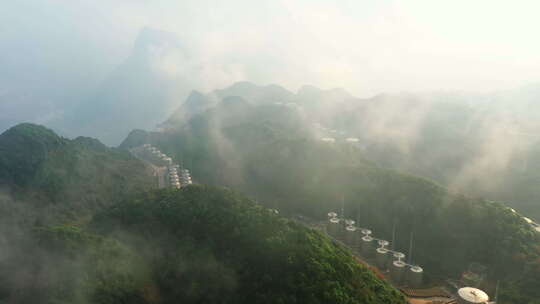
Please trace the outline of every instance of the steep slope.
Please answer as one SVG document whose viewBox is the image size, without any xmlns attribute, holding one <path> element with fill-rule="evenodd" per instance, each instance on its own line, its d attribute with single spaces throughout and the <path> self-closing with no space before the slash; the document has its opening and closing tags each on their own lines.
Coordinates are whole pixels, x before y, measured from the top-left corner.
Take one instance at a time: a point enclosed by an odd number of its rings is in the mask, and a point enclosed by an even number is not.
<svg viewBox="0 0 540 304">
<path fill-rule="evenodd" d="M 151 171 L 141 162 L 125 151 L 108 148 L 95 139 L 80 137 L 74 140 L 69 140 L 58 136 L 52 131 L 41 126 L 30 124 L 19 124 L 0 135 L 0 184 L 2 191 L 2 219 L 30 221 L 37 219 L 44 222 L 60 216 L 75 219 L 84 214 L 91 214 L 93 210 L 112 204 L 116 200 L 138 189 L 144 189 L 152 186 Z"/>
<path fill-rule="evenodd" d="M 55 303 L 303 303 L 405 303 L 403 296 L 354 260 L 349 253 L 335 246 L 324 236 L 285 219 L 241 196 L 228 190 L 197 186 L 192 186 L 179 190 L 165 190 L 148 192 L 127 200 L 101 213 L 84 229 L 68 226 L 41 228 L 33 233 L 35 254 L 25 254 L 15 257 L 10 265 L 21 265 L 16 269 L 6 266 L 0 276 L 0 297 L 14 303 L 48 302 Z M 12 278 L 14 270 L 18 277 L 28 277 L 33 279 L 21 281 Z M 18 293 L 16 289 L 24 289 L 25 293 Z"/>
<path fill-rule="evenodd" d="M 82 243 L 88 241 L 100 248 L 106 248 L 110 251 L 97 251 L 92 246 L 85 250 L 85 257 L 96 258 L 110 257 L 107 252 L 122 253 L 123 249 L 112 243 L 81 235 L 70 227 L 45 229 L 50 225 L 54 226 L 63 224 L 78 225 L 88 222 L 96 212 L 114 204 L 126 196 L 153 187 L 152 172 L 140 161 L 123 150 L 108 148 L 95 139 L 82 137 L 72 140 L 60 137 L 46 127 L 30 124 L 21 124 L 11 128 L 0 135 L 0 253 L 0 302 L 15 303 L 53 303 L 47 299 L 54 293 L 61 294 L 77 292 L 71 289 L 77 280 L 69 276 L 79 274 L 81 269 L 70 267 L 76 264 L 64 263 Z M 34 236 L 37 232 L 45 234 L 51 241 L 68 240 L 67 251 L 63 252 L 57 248 L 41 248 L 41 241 Z M 108 260 L 111 264 L 98 264 L 111 273 L 124 265 L 125 261 Z M 65 284 L 56 290 L 50 287 L 61 281 Z M 63 281 L 67 276 L 71 281 Z"/>
<path fill-rule="evenodd" d="M 540 220 L 540 206 L 537 188 L 538 174 L 535 166 L 539 157 L 537 148 L 540 142 L 540 129 L 538 122 L 540 111 L 536 102 L 540 97 L 537 85 L 493 94 L 479 95 L 451 93 L 383 95 L 349 104 L 342 109 L 326 116 L 325 125 L 362 139 L 366 146 L 365 153 L 367 157 L 386 167 L 398 169 L 431 178 L 454 190 L 474 196 L 506 201 L 511 206 L 532 218 Z M 325 108 L 321 106 L 315 112 Z"/>
<path fill-rule="evenodd" d="M 294 101 L 294 94 L 279 86 L 275 85 L 259 86 L 249 82 L 238 82 L 226 88 L 215 90 L 207 94 L 203 94 L 197 91 L 192 91 L 188 97 L 176 110 L 161 126 L 166 129 L 172 129 L 179 128 L 186 124 L 192 117 L 220 104 L 224 106 L 235 98 L 241 98 L 246 103 L 251 105 L 272 104 L 286 104 Z"/>
<path fill-rule="evenodd" d="M 218 105 L 194 117 L 180 128 L 163 133 L 147 133 L 140 131 L 127 138 L 122 147 L 149 142 L 182 162 L 192 171 L 195 180 L 204 183 L 228 186 L 249 193 L 267 206 L 279 209 L 283 214 L 308 216 L 322 220 L 328 211 L 341 209 L 343 200 L 349 217 L 359 219 L 359 226 L 372 228 L 382 238 L 391 239 L 391 229 L 395 222 L 398 229 L 396 245 L 397 250 L 407 251 L 410 233 L 414 232 L 415 247 L 414 262 L 423 266 L 432 278 L 457 278 L 475 261 L 487 266 L 489 280 L 511 282 L 523 274 L 529 263 L 540 257 L 538 250 L 538 234 L 518 215 L 502 204 L 455 194 L 429 180 L 378 167 L 363 158 L 362 143 L 349 142 L 338 139 L 334 143 L 319 141 L 301 109 L 279 105 L 248 105 L 237 115 L 228 116 L 228 109 Z M 509 287 L 504 282 L 503 289 Z"/>
</svg>

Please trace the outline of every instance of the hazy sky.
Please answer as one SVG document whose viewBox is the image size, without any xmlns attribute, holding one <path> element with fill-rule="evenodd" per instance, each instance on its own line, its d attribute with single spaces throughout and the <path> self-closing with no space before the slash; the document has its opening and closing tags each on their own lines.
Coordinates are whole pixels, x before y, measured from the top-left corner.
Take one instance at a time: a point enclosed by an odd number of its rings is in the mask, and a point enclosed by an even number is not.
<svg viewBox="0 0 540 304">
<path fill-rule="evenodd" d="M 0 62 L 13 70 L 30 69 L 70 76 L 60 84 L 89 79 L 98 79 L 127 57 L 138 32 L 145 26 L 175 32 L 195 53 L 196 60 L 205 66 L 206 90 L 238 80 L 250 80 L 261 84 L 277 83 L 295 91 L 301 84 L 311 84 L 325 88 L 343 87 L 360 96 L 385 92 L 451 89 L 482 91 L 509 88 L 540 81 L 540 42 L 538 38 L 540 1 L 453 0 L 449 1 L 423 0 L 394 1 L 388 0 L 350 0 L 333 1 L 311 0 L 237 0 L 221 1 L 199 0 L 19 0 L 3 2 L 0 12 Z M 171 61 L 172 70 L 182 68 L 182 63 Z M 14 78 L 0 71 L 0 81 Z"/>
</svg>

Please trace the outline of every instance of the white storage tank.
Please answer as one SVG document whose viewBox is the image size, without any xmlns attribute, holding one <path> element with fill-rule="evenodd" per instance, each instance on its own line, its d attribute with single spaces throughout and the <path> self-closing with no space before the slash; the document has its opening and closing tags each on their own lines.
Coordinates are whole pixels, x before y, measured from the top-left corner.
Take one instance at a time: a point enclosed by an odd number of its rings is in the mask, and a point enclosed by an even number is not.
<svg viewBox="0 0 540 304">
<path fill-rule="evenodd" d="M 419 266 L 411 266 L 409 270 L 407 279 L 408 283 L 408 285 L 412 287 L 413 288 L 418 288 L 422 285 L 423 281 L 423 269 Z"/>
<path fill-rule="evenodd" d="M 389 258 L 388 250 L 387 248 L 381 247 L 376 250 L 376 259 L 377 267 L 382 270 L 384 271 L 388 262 L 388 256 Z"/>
<path fill-rule="evenodd" d="M 406 264 L 400 260 L 396 260 L 391 264 L 390 271 L 390 276 L 392 280 L 395 284 L 401 284 L 403 279 L 404 274 L 405 272 Z"/>
<path fill-rule="evenodd" d="M 371 257 L 374 253 L 375 252 L 373 244 L 373 239 L 371 236 L 367 235 L 365 235 L 365 236 L 361 238 L 361 252 L 364 257 Z"/>
<path fill-rule="evenodd" d="M 340 228 L 341 228 L 339 219 L 335 217 L 329 218 L 327 230 L 329 235 L 336 238 L 339 233 Z"/>
<path fill-rule="evenodd" d="M 458 303 L 463 304 L 476 304 L 485 303 L 489 301 L 489 296 L 483 291 L 479 289 L 471 287 L 463 287 L 458 290 Z"/>
<path fill-rule="evenodd" d="M 345 238 L 345 242 L 348 246 L 354 250 L 358 250 L 358 238 L 359 238 L 356 227 L 351 225 L 347 225 L 345 229 L 345 234 L 346 234 Z"/>
<path fill-rule="evenodd" d="M 393 254 L 394 258 L 395 258 L 400 261 L 404 258 L 405 258 L 405 254 L 404 254 L 401 252 L 396 252 Z"/>
<path fill-rule="evenodd" d="M 355 224 L 355 221 L 351 219 L 347 219 L 346 218 L 345 223 L 347 226 L 351 226 Z"/>
<path fill-rule="evenodd" d="M 394 252 L 388 259 L 387 268 L 390 269 L 393 267 L 393 262 L 396 261 L 402 261 L 402 260 L 405 256 L 406 255 L 400 252 Z"/>
</svg>

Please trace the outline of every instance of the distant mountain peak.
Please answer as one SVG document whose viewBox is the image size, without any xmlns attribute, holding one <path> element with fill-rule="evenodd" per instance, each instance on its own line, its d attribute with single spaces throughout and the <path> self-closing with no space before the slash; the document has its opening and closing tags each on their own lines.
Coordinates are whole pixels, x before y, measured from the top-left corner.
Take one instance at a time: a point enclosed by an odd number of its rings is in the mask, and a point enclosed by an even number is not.
<svg viewBox="0 0 540 304">
<path fill-rule="evenodd" d="M 197 100 L 205 97 L 205 95 L 201 92 L 196 90 L 192 90 L 188 96 L 185 102 L 187 102 L 191 100 Z"/>
<path fill-rule="evenodd" d="M 33 176 L 41 163 L 46 160 L 50 152 L 68 142 L 67 140 L 60 137 L 51 130 L 42 126 L 29 123 L 24 123 L 15 126 L 9 129 L 0 135 L 0 182 L 5 182 L 8 184 L 12 182 L 19 185 L 25 185 Z"/>
<path fill-rule="evenodd" d="M 255 104 L 279 102 L 286 102 L 290 101 L 294 98 L 294 94 L 281 86 L 274 84 L 263 86 L 257 85 L 253 83 L 245 81 L 237 82 L 227 88 L 216 90 L 212 93 L 216 96 L 222 99 L 229 96 L 241 96 L 247 101 Z"/>
<path fill-rule="evenodd" d="M 298 94 L 300 95 L 303 94 L 316 92 L 320 92 L 323 90 L 315 86 L 311 85 L 304 85 L 300 87 L 297 93 Z"/>
<path fill-rule="evenodd" d="M 64 140 L 53 131 L 41 125 L 34 124 L 30 123 L 21 123 L 7 130 L 0 135 L 0 140 L 7 138 L 18 138 L 19 140 L 23 140 L 33 142 L 39 142 L 48 145 L 56 145 L 61 144 Z"/>
</svg>

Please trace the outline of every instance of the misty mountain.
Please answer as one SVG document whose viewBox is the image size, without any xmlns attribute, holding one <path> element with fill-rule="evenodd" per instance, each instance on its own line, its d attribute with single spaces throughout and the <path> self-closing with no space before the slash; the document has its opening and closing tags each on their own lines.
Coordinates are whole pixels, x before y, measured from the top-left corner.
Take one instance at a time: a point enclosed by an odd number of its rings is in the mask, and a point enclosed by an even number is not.
<svg viewBox="0 0 540 304">
<path fill-rule="evenodd" d="M 116 57 L 119 37 L 112 37 L 116 30 L 111 30 L 101 16 L 94 16 L 91 22 L 74 25 L 83 20 L 89 21 L 88 12 L 78 11 L 64 7 L 52 6 L 44 0 L 6 4 L 0 14 L 2 33 L 2 41 L 0 45 L 0 126 L 0 133 L 18 123 L 27 121 L 51 126 L 54 121 L 61 119 L 65 111 L 79 101 L 90 92 L 118 61 Z"/>
<path fill-rule="evenodd" d="M 366 303 L 405 303 L 403 295 L 354 259 L 348 251 L 335 245 L 320 233 L 284 218 L 239 194 L 226 189 L 192 185 L 181 189 L 146 190 L 155 186 L 151 172 L 147 166 L 124 150 L 107 147 L 95 139 L 82 137 L 71 140 L 59 136 L 47 128 L 30 124 L 20 124 L 0 134 L 0 226 L 0 301 L 12 303 L 171 303 L 179 301 L 186 303 L 290 303 L 299 302 Z M 225 108 L 231 117 L 239 113 L 229 111 L 236 106 L 245 106 L 241 98 L 229 98 Z"/>
<path fill-rule="evenodd" d="M 226 88 L 215 90 L 207 94 L 196 91 L 192 91 L 188 97 L 162 125 L 165 128 L 171 128 L 180 127 L 196 114 L 201 113 L 219 103 L 223 104 L 232 103 L 230 97 L 240 97 L 246 102 L 251 105 L 270 104 L 285 104 L 293 101 L 295 94 L 289 91 L 284 88 L 277 85 L 259 86 L 249 82 L 238 82 Z"/>
<path fill-rule="evenodd" d="M 179 97 L 184 98 L 186 93 L 184 86 L 188 81 L 168 70 L 168 65 L 187 60 L 189 53 L 178 37 L 166 32 L 145 28 L 140 33 L 135 42 L 130 56 L 114 71 L 90 94 L 73 109 L 64 116 L 66 120 L 64 128 L 68 135 L 80 134 L 99 137 L 105 144 L 116 145 L 127 135 L 130 130 L 137 127 L 141 128 L 152 129 L 169 114 L 171 104 Z"/>
<path fill-rule="evenodd" d="M 251 103 L 258 104 L 264 103 L 285 102 L 292 101 L 294 94 L 282 87 L 275 84 L 263 86 L 259 86 L 249 82 L 243 81 L 245 82 L 238 82 L 224 89 L 220 89 L 213 91 L 213 94 L 222 99 L 229 96 L 238 96 L 242 97 Z"/>
<path fill-rule="evenodd" d="M 327 137 L 343 140 L 348 137 L 358 138 L 365 157 L 384 167 L 396 169 L 431 178 L 455 191 L 506 202 L 530 217 L 540 218 L 540 205 L 537 188 L 540 139 L 540 102 L 539 86 L 535 85 L 483 95 L 456 92 L 384 94 L 368 98 L 356 98 L 342 89 L 322 90 L 312 86 L 304 86 L 295 93 L 282 94 L 280 98 L 265 97 L 266 101 L 257 96 L 267 96 L 265 87 L 242 83 L 219 91 L 219 95 L 213 92 L 206 95 L 206 100 L 214 100 L 208 104 L 217 104 L 216 96 L 240 96 L 252 104 L 271 104 L 295 106 L 302 113 L 306 130 L 320 138 Z M 186 124 L 185 119 L 175 126 Z M 257 87 L 260 93 L 253 92 Z"/>
<path fill-rule="evenodd" d="M 537 173 L 538 146 L 540 142 L 540 127 L 537 122 L 540 114 L 540 109 L 535 101 L 540 99 L 537 89 L 533 87 L 481 96 L 476 96 L 451 93 L 383 95 L 357 103 L 343 111 L 337 112 L 323 123 L 330 129 L 337 129 L 360 139 L 365 145 L 365 156 L 385 167 L 393 168 L 432 178 L 456 191 L 464 192 L 471 195 L 504 201 L 531 217 L 540 218 L 540 206 L 536 184 L 539 177 Z"/>
<path fill-rule="evenodd" d="M 132 132 L 120 147 L 127 148 L 149 143 L 157 147 L 190 169 L 196 181 L 206 184 L 224 185 L 249 194 L 267 207 L 279 209 L 281 213 L 291 216 L 300 215 L 323 220 L 328 211 L 344 209 L 350 218 L 357 219 L 361 227 L 369 227 L 382 238 L 391 239 L 392 223 L 397 223 L 398 231 L 395 245 L 398 250 L 407 251 L 410 232 L 414 231 L 415 249 L 414 262 L 423 266 L 435 277 L 457 278 L 474 261 L 488 266 L 490 279 L 503 278 L 507 281 L 503 286 L 506 299 L 512 299 L 511 291 L 514 287 L 532 297 L 519 282 L 529 282 L 538 277 L 538 273 L 527 272 L 528 277 L 519 278 L 540 255 L 536 247 L 540 240 L 537 232 L 518 214 L 502 203 L 460 195 L 432 181 L 382 167 L 369 159 L 381 160 L 372 156 L 376 142 L 366 134 L 348 132 L 346 121 L 333 116 L 336 129 L 314 125 L 316 121 L 310 113 L 318 108 L 303 106 L 309 99 L 302 100 L 297 93 L 291 102 L 256 102 L 248 96 L 226 96 L 207 109 L 184 122 L 162 132 L 147 132 L 140 130 Z M 466 107 L 460 104 L 439 103 L 434 108 L 431 101 L 416 102 L 415 97 L 400 98 L 402 107 L 396 110 L 396 116 L 389 116 L 387 122 L 397 133 L 388 132 L 387 144 L 400 144 L 390 138 L 405 137 L 407 129 L 403 129 L 414 116 L 405 115 L 427 108 L 435 123 L 439 121 L 435 116 L 447 117 L 447 124 L 455 123 L 456 129 L 463 126 L 450 113 L 460 114 Z M 380 96 L 373 100 L 355 99 L 346 94 L 311 89 L 309 97 L 317 96 L 321 103 L 335 102 L 334 112 L 345 118 L 344 108 L 354 115 L 363 115 L 366 132 L 374 118 L 382 118 L 388 112 L 389 96 Z M 347 137 L 356 135 L 360 141 L 347 141 Z M 420 126 L 425 121 L 423 116 L 416 116 Z M 228 106 L 232 98 L 236 107 Z M 392 149 L 381 156 L 392 155 Z M 401 150 L 395 148 L 397 157 Z"/>
<path fill-rule="evenodd" d="M 90 214 L 98 208 L 110 205 L 116 200 L 138 189 L 151 188 L 153 180 L 150 169 L 125 151 L 109 148 L 92 138 L 81 137 L 71 140 L 60 137 L 52 131 L 41 126 L 29 124 L 21 124 L 11 128 L 0 135 L 0 181 L 3 204 L 3 223 L 14 221 L 30 222 L 37 220 L 44 222 L 61 217 L 70 218 L 69 213 L 75 208 L 79 214 Z"/>
</svg>

